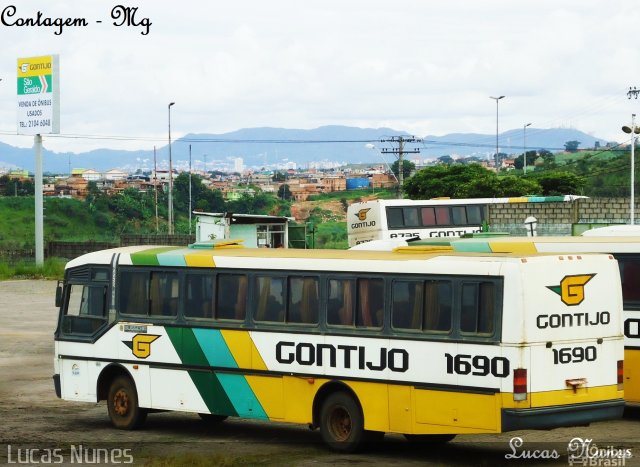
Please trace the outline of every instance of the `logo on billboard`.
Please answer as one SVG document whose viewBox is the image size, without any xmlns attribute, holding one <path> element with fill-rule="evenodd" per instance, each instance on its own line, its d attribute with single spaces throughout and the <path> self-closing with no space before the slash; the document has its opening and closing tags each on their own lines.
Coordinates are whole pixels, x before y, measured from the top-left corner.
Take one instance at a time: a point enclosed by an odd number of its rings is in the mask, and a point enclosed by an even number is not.
<svg viewBox="0 0 640 467">
<path fill-rule="evenodd" d="M 123 341 L 124 344 L 131 349 L 134 356 L 144 359 L 150 356 L 151 352 L 151 343 L 160 337 L 160 335 L 142 334 L 136 334 L 131 341 Z"/>
<path fill-rule="evenodd" d="M 585 285 L 597 274 L 584 274 L 578 275 L 565 276 L 558 286 L 547 286 L 547 288 L 559 295 L 563 303 L 568 306 L 576 306 L 583 302 L 585 298 Z"/>
</svg>

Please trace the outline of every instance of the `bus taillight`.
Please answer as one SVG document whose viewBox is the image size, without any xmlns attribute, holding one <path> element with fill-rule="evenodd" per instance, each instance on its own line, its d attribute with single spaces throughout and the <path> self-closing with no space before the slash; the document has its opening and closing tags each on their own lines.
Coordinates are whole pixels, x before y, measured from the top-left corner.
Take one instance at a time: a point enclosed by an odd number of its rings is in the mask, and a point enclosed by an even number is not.
<svg viewBox="0 0 640 467">
<path fill-rule="evenodd" d="M 514 369 L 513 388 L 513 400 L 518 401 L 527 400 L 527 369 Z"/>
<path fill-rule="evenodd" d="M 618 360 L 617 363 L 617 389 L 619 390 L 623 390 L 624 376 L 624 361 L 622 360 Z"/>
</svg>

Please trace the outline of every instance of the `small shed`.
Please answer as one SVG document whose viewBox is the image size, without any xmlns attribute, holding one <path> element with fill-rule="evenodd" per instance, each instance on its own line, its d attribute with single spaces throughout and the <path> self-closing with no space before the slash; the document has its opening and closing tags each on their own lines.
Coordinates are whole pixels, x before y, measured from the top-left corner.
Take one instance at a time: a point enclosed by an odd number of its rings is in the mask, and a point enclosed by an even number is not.
<svg viewBox="0 0 640 467">
<path fill-rule="evenodd" d="M 196 242 L 203 242 L 212 240 L 231 239 L 243 239 L 245 247 L 252 247 L 287 248 L 289 243 L 288 232 L 288 226 L 294 219 L 289 217 L 262 215 L 225 213 L 216 213 L 194 212 L 196 219 Z"/>
</svg>

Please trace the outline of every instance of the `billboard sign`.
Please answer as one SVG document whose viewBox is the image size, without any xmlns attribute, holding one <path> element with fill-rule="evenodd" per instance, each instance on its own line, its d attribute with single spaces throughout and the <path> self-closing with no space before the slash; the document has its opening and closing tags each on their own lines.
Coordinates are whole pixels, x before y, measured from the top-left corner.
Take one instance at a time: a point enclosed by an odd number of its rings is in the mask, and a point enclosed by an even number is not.
<svg viewBox="0 0 640 467">
<path fill-rule="evenodd" d="M 59 78 L 59 55 L 54 55 L 35 57 L 19 58 L 17 62 L 17 134 L 29 135 L 59 133 L 60 129 L 59 106 L 60 101 Z"/>
</svg>

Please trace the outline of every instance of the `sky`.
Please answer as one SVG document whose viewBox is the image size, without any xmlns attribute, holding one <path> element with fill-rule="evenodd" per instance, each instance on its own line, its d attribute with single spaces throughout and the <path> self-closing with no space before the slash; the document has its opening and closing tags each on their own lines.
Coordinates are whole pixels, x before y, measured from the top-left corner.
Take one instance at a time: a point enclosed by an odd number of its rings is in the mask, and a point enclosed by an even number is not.
<svg viewBox="0 0 640 467">
<path fill-rule="evenodd" d="M 575 128 L 602 139 L 621 142 L 628 139 L 620 127 L 631 122 L 631 114 L 640 112 L 640 100 L 626 98 L 630 86 L 640 87 L 640 48 L 637 41 L 640 13 L 637 3 L 629 0 L 537 0 L 533 3 L 502 0 L 392 0 L 230 0 L 135 1 L 75 0 L 0 0 L 0 13 L 13 4 L 18 12 L 5 21 L 15 23 L 16 18 L 35 18 L 40 10 L 43 18 L 86 18 L 88 27 L 66 27 L 56 36 L 57 27 L 0 25 L 0 142 L 31 148 L 33 136 L 17 136 L 17 58 L 55 54 L 60 56 L 60 135 L 45 135 L 44 144 L 49 150 L 83 152 L 98 148 L 149 149 L 167 144 L 170 101 L 172 140 L 189 133 L 222 133 L 250 127 L 272 127 L 310 129 L 325 125 L 343 125 L 367 128 L 388 127 L 420 137 L 462 133 L 496 134 L 496 102 L 488 97 L 505 95 L 499 104 L 499 132 L 516 129 L 532 122 L 526 133 L 548 128 Z M 120 4 L 137 9 L 131 25 L 113 26 L 112 9 Z"/>
</svg>

